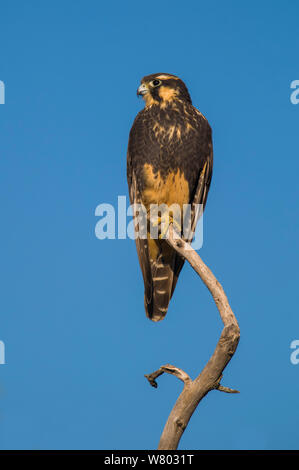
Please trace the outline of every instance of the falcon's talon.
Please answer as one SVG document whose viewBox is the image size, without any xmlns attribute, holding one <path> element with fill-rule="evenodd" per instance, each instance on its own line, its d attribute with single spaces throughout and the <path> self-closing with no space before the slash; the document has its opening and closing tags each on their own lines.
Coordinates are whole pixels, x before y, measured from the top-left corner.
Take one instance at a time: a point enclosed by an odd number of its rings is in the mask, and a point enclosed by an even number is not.
<svg viewBox="0 0 299 470">
<path fill-rule="evenodd" d="M 181 224 L 174 219 L 174 218 L 170 216 L 169 218 L 167 217 L 168 220 L 164 221 L 163 220 L 164 224 L 163 230 L 159 236 L 159 239 L 165 239 L 166 234 L 167 235 L 169 228 L 170 225 L 172 224 L 178 233 L 179 235 L 181 232 Z"/>
<path fill-rule="evenodd" d="M 160 225 L 162 220 L 162 217 L 157 217 L 157 221 L 156 219 L 153 223 L 152 221 L 152 226 L 155 227 Z"/>
<path fill-rule="evenodd" d="M 157 225 L 160 229 L 162 225 L 163 229 L 161 232 L 158 236 L 159 239 L 165 239 L 165 235 L 167 234 L 169 227 L 171 224 L 175 227 L 175 231 L 179 233 L 180 235 L 181 231 L 181 225 L 176 219 L 173 215 L 168 215 L 170 214 L 166 213 L 161 216 L 156 218 L 158 219 L 151 223 L 153 227 L 157 227 Z"/>
</svg>

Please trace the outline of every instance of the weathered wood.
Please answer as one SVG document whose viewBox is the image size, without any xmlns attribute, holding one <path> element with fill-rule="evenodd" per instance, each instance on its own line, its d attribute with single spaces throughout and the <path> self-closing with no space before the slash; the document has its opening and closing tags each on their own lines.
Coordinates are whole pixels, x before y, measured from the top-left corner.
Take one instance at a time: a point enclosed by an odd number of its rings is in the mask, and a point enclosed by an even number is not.
<svg viewBox="0 0 299 470">
<path fill-rule="evenodd" d="M 182 370 L 170 365 L 163 366 L 155 372 L 146 376 L 152 386 L 157 387 L 156 379 L 163 373 L 169 373 L 177 377 L 184 382 L 184 387 L 175 404 L 169 416 L 161 436 L 158 449 L 163 450 L 177 449 L 181 437 L 193 413 L 201 400 L 212 390 L 217 390 L 229 393 L 238 393 L 238 391 L 225 387 L 220 384 L 222 373 L 236 351 L 240 336 L 240 332 L 237 320 L 232 311 L 225 293 L 221 285 L 217 280 L 211 270 L 207 267 L 198 254 L 191 246 L 178 236 L 171 223 L 167 234 L 166 240 L 181 256 L 187 260 L 200 277 L 209 290 L 214 300 L 220 314 L 224 327 L 214 352 L 210 359 L 202 371 L 196 379 L 192 381 L 190 377 Z"/>
</svg>

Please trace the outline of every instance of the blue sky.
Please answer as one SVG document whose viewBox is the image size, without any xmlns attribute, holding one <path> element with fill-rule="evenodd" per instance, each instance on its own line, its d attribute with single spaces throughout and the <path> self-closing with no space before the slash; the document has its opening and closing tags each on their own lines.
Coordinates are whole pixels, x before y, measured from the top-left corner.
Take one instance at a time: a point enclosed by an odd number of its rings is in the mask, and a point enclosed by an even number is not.
<svg viewBox="0 0 299 470">
<path fill-rule="evenodd" d="M 189 265 L 184 267 L 165 321 L 154 325 L 144 316 L 143 285 L 133 240 L 98 240 L 95 236 L 95 208 L 102 202 L 116 204 L 118 195 L 127 195 L 126 170 L 126 150 L 129 131 L 135 116 L 144 104 L 135 95 L 141 76 L 156 72 L 169 72 L 180 76 L 187 84 L 194 103 L 208 119 L 213 129 L 214 153 L 214 174 L 204 220 L 204 244 L 200 253 L 225 288 L 242 330 L 238 351 L 225 372 L 223 384 L 242 391 L 238 396 L 213 391 L 200 403 L 180 443 L 180 449 L 299 449 L 298 422 L 299 365 L 290 364 L 290 343 L 299 337 L 298 302 L 298 140 L 299 106 L 290 103 L 290 83 L 298 78 L 298 3 L 294 1 L 232 1 L 112 2 L 56 0 L 46 1 L 12 1 L 1 4 L 0 29 L 0 78 L 6 85 L 5 105 L 0 105 L 0 153 L 1 254 L 0 339 L 5 343 L 6 365 L 0 365 L 0 448 L 8 449 L 155 449 L 165 421 L 182 387 L 173 376 L 161 376 L 157 391 L 149 386 L 143 376 L 165 363 L 176 364 L 195 378 L 210 356 L 221 332 L 221 320 L 208 292 Z"/>
</svg>

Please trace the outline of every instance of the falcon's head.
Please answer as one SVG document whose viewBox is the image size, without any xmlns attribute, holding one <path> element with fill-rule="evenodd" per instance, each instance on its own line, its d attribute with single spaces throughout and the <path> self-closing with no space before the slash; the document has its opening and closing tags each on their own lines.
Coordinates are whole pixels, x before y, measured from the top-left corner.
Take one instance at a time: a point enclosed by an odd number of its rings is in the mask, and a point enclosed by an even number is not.
<svg viewBox="0 0 299 470">
<path fill-rule="evenodd" d="M 183 81 L 174 75 L 165 73 L 156 73 L 143 77 L 140 85 L 137 91 L 137 95 L 143 96 L 147 107 L 155 104 L 164 107 L 176 100 L 185 101 L 191 104 L 191 99 L 187 88 Z"/>
</svg>

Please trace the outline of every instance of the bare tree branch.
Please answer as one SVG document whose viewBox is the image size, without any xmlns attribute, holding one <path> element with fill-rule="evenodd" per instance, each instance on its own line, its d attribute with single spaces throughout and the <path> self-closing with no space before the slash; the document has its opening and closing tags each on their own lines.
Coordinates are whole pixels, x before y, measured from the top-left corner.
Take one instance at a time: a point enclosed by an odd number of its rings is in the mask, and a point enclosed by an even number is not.
<svg viewBox="0 0 299 470">
<path fill-rule="evenodd" d="M 179 379 L 184 382 L 185 385 L 192 382 L 191 379 L 186 372 L 176 367 L 169 364 L 162 366 L 156 371 L 148 375 L 145 375 L 149 382 L 155 389 L 158 385 L 155 379 L 157 378 L 164 373 L 168 373 L 174 375 Z"/>
<path fill-rule="evenodd" d="M 164 373 L 169 373 L 175 376 L 184 382 L 184 387 L 175 404 L 169 416 L 160 439 L 158 449 L 165 450 L 177 449 L 181 437 L 193 413 L 201 400 L 212 390 L 217 390 L 228 393 L 238 393 L 238 391 L 221 385 L 222 373 L 236 351 L 240 336 L 240 330 L 236 319 L 231 309 L 225 293 L 221 285 L 211 271 L 205 264 L 193 248 L 187 243 L 175 232 L 172 224 L 170 224 L 166 239 L 167 243 L 175 249 L 181 256 L 187 260 L 200 277 L 209 290 L 214 300 L 220 314 L 224 327 L 214 352 L 210 359 L 202 371 L 196 379 L 192 381 L 190 377 L 182 370 L 170 365 L 166 365 L 151 374 L 145 376 L 149 381 L 152 386 L 157 387 L 156 379 Z"/>
</svg>

